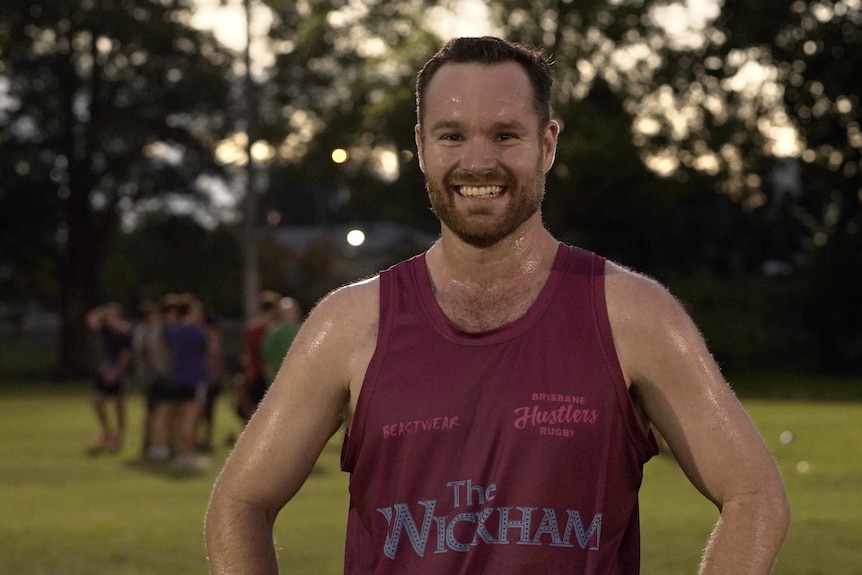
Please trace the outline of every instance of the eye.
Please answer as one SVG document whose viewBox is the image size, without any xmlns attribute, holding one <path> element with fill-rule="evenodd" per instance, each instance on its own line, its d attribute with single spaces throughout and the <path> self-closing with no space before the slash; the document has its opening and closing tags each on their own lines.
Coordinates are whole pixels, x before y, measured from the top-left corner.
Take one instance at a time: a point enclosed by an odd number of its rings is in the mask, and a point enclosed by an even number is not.
<svg viewBox="0 0 862 575">
<path fill-rule="evenodd" d="M 443 133 L 440 137 L 440 141 L 451 142 L 459 142 L 463 140 L 463 136 L 458 133 Z"/>
</svg>

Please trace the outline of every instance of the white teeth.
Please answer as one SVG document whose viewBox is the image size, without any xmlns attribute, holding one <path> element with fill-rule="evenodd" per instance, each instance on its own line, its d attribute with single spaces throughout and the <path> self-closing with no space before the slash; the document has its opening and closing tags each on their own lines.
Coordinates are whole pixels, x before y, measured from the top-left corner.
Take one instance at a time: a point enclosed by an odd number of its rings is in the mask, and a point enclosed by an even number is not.
<svg viewBox="0 0 862 575">
<path fill-rule="evenodd" d="M 488 197 L 493 197 L 499 195 L 502 191 L 502 186 L 459 186 L 459 193 L 463 196 L 479 198 Z"/>
</svg>

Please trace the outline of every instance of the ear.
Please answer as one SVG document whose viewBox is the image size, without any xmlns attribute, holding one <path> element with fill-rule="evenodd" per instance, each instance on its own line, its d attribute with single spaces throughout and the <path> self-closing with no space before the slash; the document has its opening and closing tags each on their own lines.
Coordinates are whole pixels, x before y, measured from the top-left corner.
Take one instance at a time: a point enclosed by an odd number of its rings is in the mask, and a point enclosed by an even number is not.
<svg viewBox="0 0 862 575">
<path fill-rule="evenodd" d="M 414 128 L 414 135 L 417 151 L 419 163 L 420 170 L 425 173 L 424 157 L 424 153 L 422 141 L 421 129 L 421 125 L 417 123 Z"/>
<path fill-rule="evenodd" d="M 560 126 L 558 122 L 552 120 L 549 123 L 544 132 L 542 140 L 543 156 L 543 170 L 546 174 L 550 170 L 554 162 L 558 138 L 560 131 Z"/>
</svg>

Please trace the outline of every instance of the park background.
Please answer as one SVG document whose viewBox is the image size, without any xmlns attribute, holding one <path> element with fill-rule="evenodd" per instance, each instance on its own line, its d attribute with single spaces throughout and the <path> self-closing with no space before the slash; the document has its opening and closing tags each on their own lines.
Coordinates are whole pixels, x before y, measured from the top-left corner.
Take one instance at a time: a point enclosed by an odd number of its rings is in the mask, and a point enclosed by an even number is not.
<svg viewBox="0 0 862 575">
<path fill-rule="evenodd" d="M 129 482 L 131 448 L 117 460 L 87 459 L 76 446 L 90 440 L 86 385 L 93 363 L 83 315 L 96 304 L 118 300 L 134 315 L 140 302 L 172 292 L 192 292 L 219 318 L 231 353 L 260 288 L 295 296 L 307 311 L 327 291 L 423 250 L 438 234 L 414 155 L 414 72 L 452 34 L 491 33 L 545 48 L 555 61 L 554 114 L 563 128 L 543 207 L 548 228 L 558 237 L 654 276 L 680 298 L 702 329 L 714 354 L 755 416 L 791 480 L 804 483 L 805 498 L 839 497 L 830 513 L 808 518 L 820 528 L 808 555 L 838 562 L 779 573 L 860 573 L 860 553 L 844 538 L 862 531 L 849 517 L 862 480 L 858 467 L 859 417 L 851 415 L 862 395 L 862 129 L 858 113 L 862 83 L 862 4 L 859 0 L 615 0 L 462 2 L 313 0 L 0 0 L 0 395 L 4 443 L 0 479 L 14 491 L 1 504 L 46 505 L 45 490 L 79 480 L 93 492 L 63 488 L 62 502 L 81 501 L 65 515 L 32 513 L 30 527 L 17 508 L 1 509 L 5 545 L 53 542 L 76 533 L 136 533 L 109 517 L 124 517 L 121 494 L 137 489 L 159 498 L 163 487 L 182 485 L 198 518 L 211 477 L 176 478 L 148 472 L 152 493 L 133 481 L 94 519 L 111 478 Z M 57 566 L 80 557 L 81 572 L 96 573 L 100 558 L 126 555 L 107 544 L 84 553 L 74 546 L 56 559 L 31 549 L 31 563 L 10 563 L 11 572 L 73 572 Z M 690 532 L 671 491 L 654 500 L 676 513 L 668 521 L 668 532 Z M 108 568 L 105 573 L 195 572 L 171 566 L 180 551 L 157 566 Z M 143 556 L 158 555 L 164 541 L 142 539 Z M 793 421 L 807 422 L 819 433 L 799 434 Z M 800 440 L 781 444 L 776 434 L 792 430 Z M 225 403 L 225 433 L 236 422 Z M 814 466 L 817 451 L 831 463 Z M 201 550 L 183 548 L 196 562 Z"/>
</svg>

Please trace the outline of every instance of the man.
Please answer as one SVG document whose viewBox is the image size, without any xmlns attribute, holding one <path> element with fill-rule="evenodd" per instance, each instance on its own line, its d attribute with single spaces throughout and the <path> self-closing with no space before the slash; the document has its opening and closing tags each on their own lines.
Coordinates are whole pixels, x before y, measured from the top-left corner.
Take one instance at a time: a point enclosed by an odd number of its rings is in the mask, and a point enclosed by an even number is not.
<svg viewBox="0 0 862 575">
<path fill-rule="evenodd" d="M 258 296 L 258 314 L 248 320 L 243 330 L 242 341 L 242 355 L 243 375 L 242 382 L 237 391 L 237 411 L 241 418 L 246 422 L 251 418 L 265 394 L 268 387 L 261 355 L 261 344 L 267 329 L 278 313 L 279 294 L 270 290 L 264 290 Z"/>
<path fill-rule="evenodd" d="M 196 456 L 196 443 L 199 417 L 205 403 L 208 379 L 208 362 L 210 350 L 210 339 L 204 324 L 204 314 L 202 305 L 192 294 L 185 294 L 177 300 L 177 320 L 166 327 L 166 338 L 172 360 L 169 379 L 160 392 L 160 400 L 152 415 L 151 442 L 147 451 L 147 458 L 154 461 L 165 461 L 175 455 L 174 463 L 178 467 L 186 469 L 204 468 L 209 464 L 205 458 Z"/>
<path fill-rule="evenodd" d="M 125 390 L 124 382 L 131 359 L 131 337 L 132 327 L 125 319 L 122 306 L 114 301 L 88 311 L 85 320 L 87 326 L 98 338 L 98 355 L 96 375 L 91 400 L 100 429 L 100 434 L 90 447 L 91 452 L 112 451 L 116 452 L 121 449 L 125 434 L 126 423 Z M 108 403 L 114 405 L 114 418 L 112 423 L 108 411 Z"/>
<path fill-rule="evenodd" d="M 787 528 L 789 513 L 782 480 L 759 434 L 722 377 L 697 330 L 678 303 L 653 281 L 582 250 L 559 244 L 545 229 L 540 216 L 545 174 L 553 164 L 559 125 L 550 119 L 550 69 L 543 55 L 493 38 L 451 40 L 418 75 L 416 143 L 432 206 L 441 223 L 441 237 L 428 251 L 369 280 L 336 291 L 323 299 L 304 323 L 266 400 L 240 439 L 214 489 L 207 519 L 207 538 L 212 573 L 277 573 L 271 526 L 278 512 L 303 485 L 324 445 L 343 423 L 348 427 L 342 466 L 351 473 L 345 573 L 416 574 L 630 574 L 639 572 L 638 492 L 643 464 L 658 451 L 649 425 L 659 429 L 693 484 L 721 510 L 705 553 L 701 573 L 766 574 L 771 568 Z"/>
<path fill-rule="evenodd" d="M 301 319 L 301 312 L 298 302 L 292 297 L 282 297 L 279 302 L 278 313 L 266 330 L 260 345 L 260 352 L 267 388 L 272 384 L 284 358 L 299 330 Z"/>
<path fill-rule="evenodd" d="M 145 403 L 145 417 L 144 415 L 142 454 L 146 457 L 152 431 L 153 415 L 160 399 L 160 393 L 169 377 L 172 359 L 166 338 L 166 330 L 159 304 L 152 301 L 145 301 L 141 306 L 141 321 L 133 330 L 132 341 L 133 366 L 137 382 L 143 392 Z"/>
</svg>

